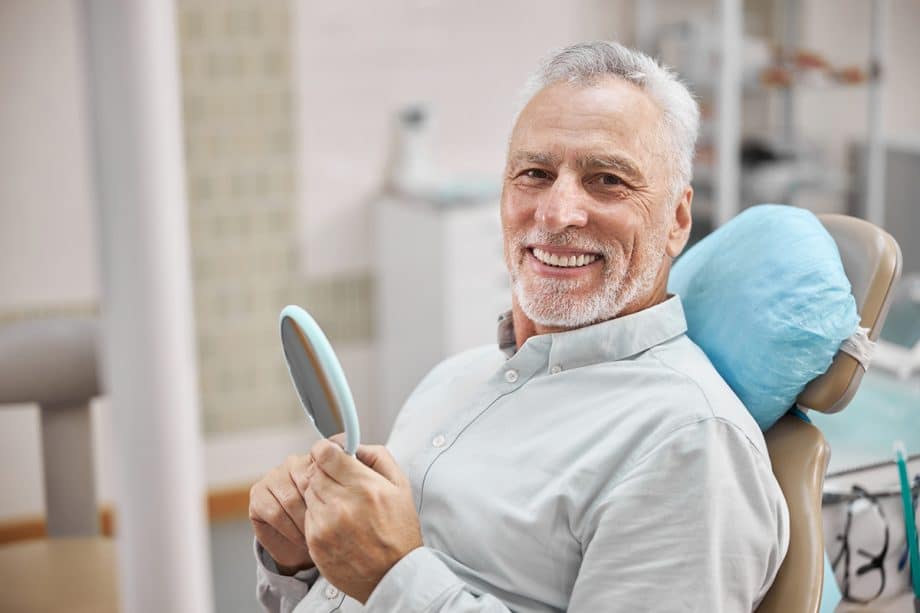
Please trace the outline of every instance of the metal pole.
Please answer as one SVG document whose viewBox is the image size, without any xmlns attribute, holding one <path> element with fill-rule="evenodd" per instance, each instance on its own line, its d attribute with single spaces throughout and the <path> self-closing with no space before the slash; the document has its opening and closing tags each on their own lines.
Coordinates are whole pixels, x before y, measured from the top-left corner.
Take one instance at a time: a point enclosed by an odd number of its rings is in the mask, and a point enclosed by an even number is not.
<svg viewBox="0 0 920 613">
<path fill-rule="evenodd" d="M 202 441 L 200 435 L 181 125 L 174 3 L 155 0 L 84 0 L 85 10 L 100 250 L 103 371 L 111 399 L 116 445 L 116 526 L 121 610 L 127 613 L 206 613 L 213 609 L 205 514 Z"/>
<path fill-rule="evenodd" d="M 717 227 L 730 220 L 738 211 L 740 206 L 740 138 L 742 87 L 742 75 L 741 56 L 743 21 L 740 0 L 720 0 L 720 14 L 721 46 L 717 104 L 718 129 L 717 142 L 717 167 L 716 208 L 713 221 Z"/>
<path fill-rule="evenodd" d="M 887 6 L 885 0 L 872 0 L 871 7 L 870 68 L 868 91 L 868 123 L 865 212 L 867 220 L 880 227 L 884 227 L 885 219 L 885 157 L 883 115 L 884 53 L 883 35 L 885 30 Z"/>
<path fill-rule="evenodd" d="M 801 14 L 800 4 L 798 0 L 786 0 L 783 4 L 782 51 L 784 55 L 783 64 L 792 71 L 793 67 L 792 56 L 799 47 L 799 22 Z M 796 133 L 797 129 L 795 115 L 795 87 L 794 82 L 782 89 L 783 125 L 783 145 L 788 148 L 794 149 L 798 155 Z"/>
<path fill-rule="evenodd" d="M 656 46 L 656 36 L 657 4 L 656 0 L 638 0 L 634 2 L 636 41 L 637 47 L 646 54 L 655 55 L 657 51 Z"/>
</svg>

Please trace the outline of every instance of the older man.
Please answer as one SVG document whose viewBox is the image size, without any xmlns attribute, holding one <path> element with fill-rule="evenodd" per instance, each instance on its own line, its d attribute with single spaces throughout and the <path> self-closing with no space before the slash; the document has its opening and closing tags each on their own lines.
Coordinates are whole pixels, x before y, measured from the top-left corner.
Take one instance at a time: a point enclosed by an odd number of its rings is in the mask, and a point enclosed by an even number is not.
<svg viewBox="0 0 920 613">
<path fill-rule="evenodd" d="M 650 58 L 613 43 L 591 43 L 567 48 L 545 63 L 531 84 L 531 97 L 515 123 L 510 142 L 501 207 L 507 264 L 513 285 L 512 310 L 499 321 L 499 344 L 464 353 L 439 364 L 421 383 L 402 409 L 386 447 L 363 446 L 355 459 L 327 440 L 316 444 L 309 455 L 290 458 L 253 488 L 250 511 L 256 533 L 260 600 L 271 611 L 576 611 L 752 611 L 772 583 L 788 545 L 788 514 L 759 428 L 698 347 L 689 339 L 679 297 L 666 294 L 670 263 L 686 245 L 691 223 L 691 164 L 698 125 L 698 107 L 684 86 Z"/>
</svg>

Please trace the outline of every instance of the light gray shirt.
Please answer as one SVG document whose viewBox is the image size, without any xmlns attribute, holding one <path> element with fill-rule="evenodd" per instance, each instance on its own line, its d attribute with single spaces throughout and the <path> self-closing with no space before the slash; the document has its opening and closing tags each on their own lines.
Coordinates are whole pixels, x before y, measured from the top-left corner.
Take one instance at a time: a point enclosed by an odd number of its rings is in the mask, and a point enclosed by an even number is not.
<svg viewBox="0 0 920 613">
<path fill-rule="evenodd" d="M 399 414 L 387 446 L 411 481 L 425 545 L 409 553 L 386 574 L 363 607 L 312 571 L 284 578 L 257 544 L 259 598 L 269 611 L 311 613 L 335 611 L 420 612 L 673 611 L 736 612 L 753 610 L 773 581 L 788 546 L 789 520 L 784 499 L 772 472 L 764 440 L 755 422 L 700 349 L 688 337 L 680 298 L 672 297 L 661 304 L 627 316 L 567 332 L 530 337 L 515 353 L 510 316 L 500 322 L 501 343 L 465 352 L 440 364 L 420 383 Z"/>
</svg>

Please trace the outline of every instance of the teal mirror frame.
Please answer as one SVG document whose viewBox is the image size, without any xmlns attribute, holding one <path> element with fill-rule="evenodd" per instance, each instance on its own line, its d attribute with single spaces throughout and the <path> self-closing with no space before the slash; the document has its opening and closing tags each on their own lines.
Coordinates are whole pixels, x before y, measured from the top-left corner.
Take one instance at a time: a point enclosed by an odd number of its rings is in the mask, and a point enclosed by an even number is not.
<svg viewBox="0 0 920 613">
<path fill-rule="evenodd" d="M 312 345 L 315 355 L 323 370 L 318 376 L 326 379 L 340 409 L 345 435 L 345 452 L 354 456 L 360 441 L 359 423 L 353 397 L 342 367 L 329 341 L 315 320 L 301 307 L 294 305 L 288 305 L 281 312 L 279 319 L 279 330 L 287 317 L 299 326 Z M 286 355 L 284 354 L 289 373 L 300 401 L 307 415 L 316 428 L 316 424 L 309 407 L 305 405 Z"/>
</svg>

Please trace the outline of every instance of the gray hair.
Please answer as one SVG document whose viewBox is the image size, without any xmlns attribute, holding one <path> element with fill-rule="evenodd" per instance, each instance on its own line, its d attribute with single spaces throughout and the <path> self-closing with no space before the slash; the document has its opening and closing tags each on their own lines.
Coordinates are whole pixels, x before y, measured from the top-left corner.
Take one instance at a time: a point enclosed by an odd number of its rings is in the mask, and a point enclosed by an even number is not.
<svg viewBox="0 0 920 613">
<path fill-rule="evenodd" d="M 700 115 L 699 106 L 690 91 L 675 73 L 644 53 L 630 49 L 616 42 L 596 41 L 569 46 L 548 56 L 528 81 L 522 94 L 523 106 L 542 89 L 559 81 L 588 86 L 595 85 L 604 76 L 614 76 L 636 85 L 651 97 L 659 106 L 663 115 L 663 125 L 659 137 L 666 150 L 674 150 L 673 160 L 676 173 L 668 183 L 672 202 L 692 180 L 692 163 L 699 129 Z"/>
</svg>

